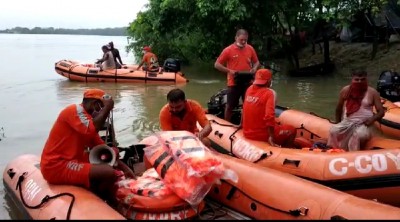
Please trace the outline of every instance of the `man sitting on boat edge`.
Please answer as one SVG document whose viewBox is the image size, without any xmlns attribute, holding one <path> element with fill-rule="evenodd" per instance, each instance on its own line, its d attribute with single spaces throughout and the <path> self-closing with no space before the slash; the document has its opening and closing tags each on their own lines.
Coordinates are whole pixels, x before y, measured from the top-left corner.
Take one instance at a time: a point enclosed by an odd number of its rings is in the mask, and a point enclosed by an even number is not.
<svg viewBox="0 0 400 222">
<path fill-rule="evenodd" d="M 372 126 L 375 121 L 381 119 L 384 115 L 384 110 L 381 102 L 379 93 L 372 87 L 368 86 L 367 74 L 366 70 L 358 69 L 352 72 L 352 77 L 351 84 L 346 86 L 341 89 L 336 109 L 336 124 L 331 127 L 329 132 L 328 145 L 332 147 L 339 147 L 349 151 L 353 151 L 360 150 L 371 137 L 371 132 L 369 127 Z M 377 111 L 376 115 L 373 112 L 373 106 Z"/>
<path fill-rule="evenodd" d="M 102 129 L 107 118 L 114 106 L 114 102 L 111 97 L 107 98 L 105 92 L 99 89 L 89 89 L 84 92 L 83 99 L 81 104 L 72 104 L 63 109 L 60 113 L 51 130 L 42 152 L 41 158 L 40 169 L 44 177 L 50 184 L 67 185 L 74 185 L 84 187 L 91 190 L 103 199 L 112 201 L 113 197 L 109 196 L 117 178 L 119 172 L 111 166 L 107 164 L 93 164 L 89 163 L 89 156 L 86 150 L 105 143 L 98 134 L 98 130 Z M 135 177 L 132 171 L 121 161 L 117 157 L 117 167 L 123 171 L 127 177 Z"/>
<path fill-rule="evenodd" d="M 296 134 L 296 130 L 293 126 L 287 125 L 277 125 L 275 121 L 275 112 L 276 92 L 270 88 L 272 81 L 272 72 L 268 69 L 260 69 L 256 71 L 254 83 L 246 90 L 243 106 L 241 127 L 243 128 L 243 136 L 248 139 L 268 142 L 271 146 L 282 146 L 292 148 L 294 148 L 294 141 Z"/>
</svg>

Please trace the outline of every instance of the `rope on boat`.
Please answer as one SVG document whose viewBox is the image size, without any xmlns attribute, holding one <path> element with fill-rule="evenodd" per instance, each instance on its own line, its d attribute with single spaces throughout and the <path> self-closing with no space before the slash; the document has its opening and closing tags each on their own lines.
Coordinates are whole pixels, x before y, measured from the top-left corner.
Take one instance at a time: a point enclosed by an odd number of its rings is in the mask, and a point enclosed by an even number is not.
<svg viewBox="0 0 400 222">
<path fill-rule="evenodd" d="M 303 206 L 299 207 L 296 209 L 288 210 L 284 210 L 270 206 L 257 200 L 253 198 L 237 187 L 234 186 L 228 182 L 224 180 L 221 180 L 222 183 L 226 183 L 232 186 L 231 190 L 229 191 L 227 196 L 226 199 L 230 199 L 233 197 L 234 193 L 238 191 L 239 192 L 243 195 L 245 196 L 253 202 L 251 205 L 253 211 L 256 211 L 257 209 L 256 205 L 255 204 L 256 203 L 272 210 L 291 215 L 296 217 L 303 216 L 307 216 L 309 210 L 308 208 Z"/>
<path fill-rule="evenodd" d="M 45 195 L 47 196 L 43 197 L 40 203 L 34 206 L 29 206 L 25 201 L 23 197 L 22 191 L 22 187 L 21 186 L 23 181 L 24 181 L 26 173 L 28 172 L 25 172 L 19 176 L 18 181 L 16 186 L 16 190 L 19 190 L 20 198 L 24 206 L 30 209 L 38 209 L 47 202 L 52 199 L 54 199 L 63 196 L 68 196 L 72 198 L 67 213 L 66 220 L 70 220 L 70 219 L 72 208 L 75 202 L 75 196 L 71 193 L 64 192 L 66 193 L 60 193 L 53 196 Z M 54 219 L 56 218 L 51 218 Z"/>
</svg>

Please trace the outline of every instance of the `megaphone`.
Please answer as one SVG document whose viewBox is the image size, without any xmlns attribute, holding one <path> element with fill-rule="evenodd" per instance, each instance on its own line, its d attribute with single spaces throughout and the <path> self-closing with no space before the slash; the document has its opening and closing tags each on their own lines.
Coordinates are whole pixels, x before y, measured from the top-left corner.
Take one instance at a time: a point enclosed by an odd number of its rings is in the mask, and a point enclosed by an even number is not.
<svg viewBox="0 0 400 222">
<path fill-rule="evenodd" d="M 117 156 L 112 148 L 104 144 L 100 145 L 99 145 L 92 148 L 89 154 L 89 162 L 93 164 L 107 164 L 111 166 L 114 166 L 116 162 L 117 158 Z"/>
</svg>

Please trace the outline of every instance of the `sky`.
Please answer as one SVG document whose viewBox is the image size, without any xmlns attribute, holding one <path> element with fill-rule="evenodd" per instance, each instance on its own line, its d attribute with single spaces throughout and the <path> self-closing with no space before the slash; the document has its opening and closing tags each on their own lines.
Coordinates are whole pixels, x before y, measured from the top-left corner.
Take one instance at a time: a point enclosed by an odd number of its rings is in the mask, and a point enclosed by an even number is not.
<svg viewBox="0 0 400 222">
<path fill-rule="evenodd" d="M 84 28 L 90 29 L 93 28 L 104 28 L 125 27 L 136 18 L 136 14 L 140 11 L 145 11 L 144 5 L 148 3 L 148 0 L 70 0 L 66 1 L 52 0 L 4 0 L 0 5 L 0 30 L 9 29 L 19 26 L 30 28 L 39 27 L 44 28 L 48 27 L 73 29 Z"/>
</svg>

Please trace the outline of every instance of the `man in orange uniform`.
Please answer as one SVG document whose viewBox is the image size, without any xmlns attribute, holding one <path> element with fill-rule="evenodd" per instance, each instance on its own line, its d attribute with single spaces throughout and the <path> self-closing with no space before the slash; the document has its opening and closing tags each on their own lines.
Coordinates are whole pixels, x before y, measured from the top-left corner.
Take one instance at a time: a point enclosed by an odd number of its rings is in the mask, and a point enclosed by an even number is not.
<svg viewBox="0 0 400 222">
<path fill-rule="evenodd" d="M 232 111 L 239 104 L 239 100 L 241 97 L 243 101 L 246 90 L 249 87 L 250 83 L 240 84 L 236 84 L 234 80 L 234 76 L 237 71 L 249 71 L 254 73 L 257 69 L 259 65 L 259 61 L 256 53 L 253 47 L 249 44 L 247 44 L 248 36 L 248 32 L 243 29 L 239 29 L 236 34 L 234 43 L 225 48 L 217 59 L 214 65 L 215 68 L 222 72 L 227 73 L 227 84 L 228 88 L 227 95 L 227 103 L 225 108 L 224 119 L 231 122 Z"/>
<path fill-rule="evenodd" d="M 185 130 L 190 132 L 196 134 L 203 144 L 209 147 L 211 146 L 211 143 L 207 137 L 211 132 L 213 130 L 209 121 L 206 117 L 205 112 L 201 105 L 197 101 L 191 100 L 186 100 L 184 92 L 180 89 L 172 89 L 167 95 L 168 104 L 167 104 L 161 109 L 159 117 L 161 130 L 165 131 L 180 130 Z M 199 133 L 196 125 L 198 121 L 202 129 Z"/>
<path fill-rule="evenodd" d="M 296 129 L 289 125 L 277 125 L 275 121 L 275 106 L 276 92 L 269 88 L 272 82 L 272 74 L 270 70 L 266 69 L 261 69 L 256 72 L 254 81 L 252 86 L 247 89 L 243 106 L 242 119 L 243 135 L 248 139 L 268 142 L 270 145 L 275 146 L 294 147 L 294 141 L 296 134 Z"/>
<path fill-rule="evenodd" d="M 157 72 L 159 69 L 158 59 L 156 55 L 155 54 L 151 52 L 151 48 L 148 46 L 144 46 L 143 49 L 143 57 L 141 62 L 137 68 L 138 71 L 139 69 L 139 68 L 143 66 L 143 70 L 148 71 L 152 71 Z"/>
<path fill-rule="evenodd" d="M 49 136 L 42 152 L 41 158 L 40 169 L 44 177 L 49 183 L 54 184 L 76 185 L 90 189 L 103 198 L 108 198 L 101 195 L 107 195 L 117 179 L 117 173 L 109 164 L 89 164 L 87 149 L 105 143 L 99 136 L 98 131 L 103 127 L 107 117 L 114 106 L 114 101 L 110 98 L 105 97 L 105 91 L 98 89 L 89 89 L 84 92 L 84 97 L 81 104 L 72 104 L 63 109 L 60 113 L 50 132 Z M 127 170 L 126 166 L 117 158 L 118 167 L 127 173 L 132 173 L 132 171 Z M 126 176 L 135 176 L 131 174 Z"/>
</svg>

